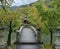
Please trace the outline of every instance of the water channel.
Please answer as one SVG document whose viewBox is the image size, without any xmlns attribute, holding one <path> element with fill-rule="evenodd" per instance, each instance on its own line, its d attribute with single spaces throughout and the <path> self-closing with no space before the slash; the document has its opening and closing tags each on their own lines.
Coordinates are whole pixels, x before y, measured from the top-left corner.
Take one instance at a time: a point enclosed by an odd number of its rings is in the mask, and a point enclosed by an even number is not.
<svg viewBox="0 0 60 49">
<path fill-rule="evenodd" d="M 27 28 L 22 29 L 22 32 L 20 33 L 21 35 L 19 39 L 20 44 L 21 43 L 25 43 L 26 44 L 21 44 L 15 45 L 15 49 L 39 49 L 39 46 L 37 44 L 33 44 L 34 43 L 38 43 L 37 42 L 34 32 L 31 28 L 25 27 Z M 32 43 L 32 44 L 28 44 L 31 43 Z"/>
</svg>

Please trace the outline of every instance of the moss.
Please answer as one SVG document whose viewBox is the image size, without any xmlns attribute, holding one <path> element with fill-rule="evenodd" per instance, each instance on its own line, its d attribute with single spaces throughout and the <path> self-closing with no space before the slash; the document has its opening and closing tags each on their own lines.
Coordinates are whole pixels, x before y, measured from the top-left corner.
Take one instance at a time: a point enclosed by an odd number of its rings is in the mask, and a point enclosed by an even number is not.
<svg viewBox="0 0 60 49">
<path fill-rule="evenodd" d="M 52 45 L 48 43 L 47 45 L 46 43 L 44 44 L 42 49 L 53 49 Z"/>
<path fill-rule="evenodd" d="M 9 49 L 14 49 L 14 46 L 12 45 L 7 48 Z"/>
</svg>

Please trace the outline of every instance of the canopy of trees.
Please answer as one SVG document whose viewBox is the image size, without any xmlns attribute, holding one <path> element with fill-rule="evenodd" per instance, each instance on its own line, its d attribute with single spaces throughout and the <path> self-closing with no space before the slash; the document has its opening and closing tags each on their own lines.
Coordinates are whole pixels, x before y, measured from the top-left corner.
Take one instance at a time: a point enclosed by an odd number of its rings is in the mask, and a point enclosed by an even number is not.
<svg viewBox="0 0 60 49">
<path fill-rule="evenodd" d="M 23 6 L 16 9 L 17 10 L 12 11 L 8 8 L 6 6 L 6 11 L 4 11 L 1 7 L 0 10 L 0 21 L 2 21 L 4 25 L 8 26 L 9 28 L 9 22 L 12 21 L 12 23 L 13 31 L 17 29 L 21 26 L 23 19 L 24 16 L 27 16 L 29 21 L 31 25 L 33 25 L 37 28 L 39 28 L 40 27 L 42 32 L 47 33 L 49 33 L 52 27 L 55 27 L 59 25 L 60 17 L 60 13 L 59 15 L 60 11 L 60 2 L 59 4 L 60 0 L 55 0 L 57 1 L 53 0 L 48 3 L 48 5 L 45 4 L 45 0 L 40 0 L 40 1 L 33 4 L 28 5 L 23 7 Z"/>
</svg>

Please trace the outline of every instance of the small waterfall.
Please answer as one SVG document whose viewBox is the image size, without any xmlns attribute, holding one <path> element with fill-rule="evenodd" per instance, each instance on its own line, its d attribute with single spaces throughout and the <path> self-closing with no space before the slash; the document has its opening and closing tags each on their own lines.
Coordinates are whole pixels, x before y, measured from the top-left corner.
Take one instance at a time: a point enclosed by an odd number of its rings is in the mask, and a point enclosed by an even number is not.
<svg viewBox="0 0 60 49">
<path fill-rule="evenodd" d="M 36 39 L 35 35 L 34 34 L 32 29 L 30 28 L 24 28 L 22 31 L 20 39 L 20 42 L 37 42 Z"/>
<path fill-rule="evenodd" d="M 19 41 L 21 43 L 30 43 L 28 42 L 33 43 L 37 43 L 37 42 L 34 32 L 31 28 L 26 27 L 25 29 L 24 27 L 20 33 L 22 35 L 20 36 Z M 38 45 L 34 44 L 24 44 L 20 45 L 15 45 L 15 49 L 39 49 Z"/>
</svg>

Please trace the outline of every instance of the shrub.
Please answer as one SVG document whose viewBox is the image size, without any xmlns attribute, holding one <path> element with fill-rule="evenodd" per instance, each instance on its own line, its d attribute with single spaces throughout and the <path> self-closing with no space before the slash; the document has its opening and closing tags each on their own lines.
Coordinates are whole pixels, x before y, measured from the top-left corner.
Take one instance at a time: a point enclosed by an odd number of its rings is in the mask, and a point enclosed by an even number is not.
<svg viewBox="0 0 60 49">
<path fill-rule="evenodd" d="M 47 43 L 44 44 L 42 49 L 53 49 L 52 45 L 50 44 L 45 44 Z"/>
</svg>

